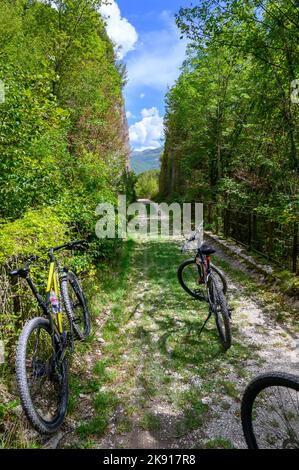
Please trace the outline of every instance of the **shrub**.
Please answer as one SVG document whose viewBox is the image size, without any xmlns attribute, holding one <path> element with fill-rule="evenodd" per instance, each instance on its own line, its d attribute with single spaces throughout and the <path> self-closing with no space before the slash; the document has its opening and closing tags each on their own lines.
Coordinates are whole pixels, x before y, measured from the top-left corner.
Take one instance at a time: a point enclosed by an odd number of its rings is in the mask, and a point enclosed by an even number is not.
<svg viewBox="0 0 299 470">
<path fill-rule="evenodd" d="M 138 198 L 144 198 L 151 199 L 155 198 L 158 194 L 159 190 L 159 170 L 150 170 L 143 173 L 138 177 L 136 185 L 136 193 Z"/>
</svg>

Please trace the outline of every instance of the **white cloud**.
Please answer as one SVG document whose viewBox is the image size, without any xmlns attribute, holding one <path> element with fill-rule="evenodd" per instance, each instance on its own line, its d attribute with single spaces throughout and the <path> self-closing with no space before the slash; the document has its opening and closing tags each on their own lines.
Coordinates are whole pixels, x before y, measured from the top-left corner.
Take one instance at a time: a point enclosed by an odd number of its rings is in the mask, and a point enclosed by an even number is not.
<svg viewBox="0 0 299 470">
<path fill-rule="evenodd" d="M 158 114 L 159 115 L 157 108 L 153 107 L 146 109 L 146 108 L 141 111 L 141 115 L 143 118 L 155 116 Z"/>
<path fill-rule="evenodd" d="M 141 92 L 140 97 L 142 100 L 145 96 L 145 94 L 143 93 L 142 94 Z"/>
<path fill-rule="evenodd" d="M 142 35 L 141 40 L 136 48 L 134 55 L 128 57 L 127 65 L 128 75 L 128 90 L 136 89 L 146 86 L 162 91 L 166 91 L 167 87 L 173 85 L 179 74 L 181 65 L 185 58 L 187 41 L 180 39 L 180 34 L 175 24 L 173 17 L 166 12 L 164 12 L 160 15 L 160 19 L 163 23 L 163 27 L 158 30 L 148 32 Z"/>
<path fill-rule="evenodd" d="M 130 141 L 134 149 L 139 150 L 143 150 L 149 148 L 157 148 L 161 146 L 161 139 L 163 139 L 164 134 L 163 121 L 163 117 L 161 117 L 157 108 L 154 107 L 149 109 L 143 109 L 141 112 L 142 119 L 131 126 L 129 130 L 130 136 Z"/>
<path fill-rule="evenodd" d="M 130 111 L 127 111 L 126 114 L 127 119 L 133 118 L 137 117 Z"/>
<path fill-rule="evenodd" d="M 132 24 L 125 18 L 122 18 L 120 9 L 115 1 L 116 0 L 109 0 L 109 4 L 105 5 L 104 3 L 100 8 L 100 11 L 106 21 L 107 25 L 107 33 L 110 38 L 120 49 L 118 49 L 117 54 L 119 59 L 123 59 L 128 52 L 134 49 L 138 39 L 138 35 L 136 30 Z"/>
</svg>

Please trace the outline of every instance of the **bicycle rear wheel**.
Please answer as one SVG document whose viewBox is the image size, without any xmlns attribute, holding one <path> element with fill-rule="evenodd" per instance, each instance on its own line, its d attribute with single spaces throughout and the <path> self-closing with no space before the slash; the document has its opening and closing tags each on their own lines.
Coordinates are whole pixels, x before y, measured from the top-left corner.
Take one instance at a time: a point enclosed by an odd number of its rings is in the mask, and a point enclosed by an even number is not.
<svg viewBox="0 0 299 470">
<path fill-rule="evenodd" d="M 57 341 L 57 345 L 53 346 L 50 324 L 49 320 L 40 317 L 33 319 L 26 324 L 20 336 L 16 353 L 16 376 L 17 386 L 20 396 L 22 406 L 28 419 L 33 427 L 42 434 L 51 434 L 56 432 L 61 425 L 66 415 L 68 400 L 68 376 L 67 363 L 65 358 L 59 364 L 58 351 L 59 346 Z"/>
<path fill-rule="evenodd" d="M 245 439 L 249 449 L 299 449 L 299 377 L 292 375 L 279 372 L 271 372 L 257 377 L 248 385 L 244 393 L 241 406 L 241 413 L 242 425 Z"/>
<path fill-rule="evenodd" d="M 191 296 L 197 299 L 202 300 L 207 300 L 206 289 L 203 276 L 201 264 L 197 264 L 194 258 L 187 260 L 180 265 L 177 273 L 179 282 L 183 289 Z M 226 294 L 228 288 L 226 279 L 224 275 L 221 270 L 211 263 L 210 267 L 215 277 L 217 277 L 222 288 L 224 295 Z"/>
<path fill-rule="evenodd" d="M 210 304 L 215 317 L 216 326 L 218 331 L 221 342 L 225 350 L 228 350 L 231 346 L 231 331 L 229 311 L 228 307 L 222 288 L 219 283 L 218 279 L 215 278 L 214 274 L 211 273 L 208 286 L 209 292 Z"/>
<path fill-rule="evenodd" d="M 60 283 L 63 302 L 69 319 L 72 323 L 75 334 L 78 339 L 82 340 L 89 336 L 91 328 L 90 321 L 90 315 L 84 293 L 78 279 L 74 273 L 69 270 L 66 275 L 62 277 Z"/>
</svg>

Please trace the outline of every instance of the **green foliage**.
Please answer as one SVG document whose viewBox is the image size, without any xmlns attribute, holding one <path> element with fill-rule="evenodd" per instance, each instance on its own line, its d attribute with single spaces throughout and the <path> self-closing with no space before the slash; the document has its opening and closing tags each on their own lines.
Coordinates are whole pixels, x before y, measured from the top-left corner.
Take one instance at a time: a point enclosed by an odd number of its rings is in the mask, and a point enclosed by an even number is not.
<svg viewBox="0 0 299 470">
<path fill-rule="evenodd" d="M 221 384 L 225 392 L 225 394 L 231 397 L 237 401 L 240 401 L 240 393 L 233 382 L 226 380 L 224 381 L 222 381 Z"/>
<path fill-rule="evenodd" d="M 159 170 L 149 170 L 139 175 L 137 180 L 136 187 L 136 194 L 138 198 L 152 199 L 156 197 L 159 191 Z"/>
<path fill-rule="evenodd" d="M 137 177 L 133 171 L 129 171 L 129 172 L 124 173 L 121 183 L 121 188 L 124 194 L 126 191 L 127 198 L 127 202 L 128 204 L 132 203 L 136 201 L 136 193 L 135 186 L 137 181 Z"/>
<path fill-rule="evenodd" d="M 14 258 L 30 257 L 33 254 L 44 255 L 44 251 L 50 247 L 63 243 L 67 238 L 66 226 L 50 207 L 39 210 L 32 210 L 27 212 L 24 217 L 13 222 L 3 225 L 0 229 L 0 263 L 3 264 Z"/>
<path fill-rule="evenodd" d="M 204 448 L 207 449 L 234 449 L 234 447 L 230 440 L 222 438 L 219 437 L 219 438 L 212 439 L 205 443 Z"/>
<path fill-rule="evenodd" d="M 279 286 L 282 291 L 288 295 L 292 297 L 297 298 L 299 297 L 299 280 L 298 276 L 295 275 L 286 270 L 276 273 L 276 277 L 278 278 L 279 282 Z"/>
<path fill-rule="evenodd" d="M 56 100 L 50 91 L 50 85 L 51 75 L 47 73 L 43 74 L 30 74 L 26 72 L 6 71 L 4 79 L 7 86 L 5 97 L 5 103 L 1 105 L 2 124 L 0 128 L 0 148 L 1 152 L 0 191 L 1 200 L 0 213 L 2 217 L 13 218 L 23 215 L 27 208 L 43 204 L 51 204 L 57 199 L 57 195 L 62 182 L 62 176 L 59 170 L 59 162 L 65 154 L 66 146 L 61 141 L 65 136 L 65 121 L 67 117 L 67 112 L 58 107 Z M 57 132 L 58 126 L 61 126 L 61 132 Z"/>
<path fill-rule="evenodd" d="M 291 82 L 299 76 L 299 62 L 297 48 L 299 36 L 296 5 L 286 0 L 261 2 L 254 0 L 246 2 L 231 0 L 222 3 L 212 0 L 204 0 L 186 8 L 182 8 L 177 16 L 177 23 L 183 33 L 190 41 L 187 57 L 178 80 L 167 96 L 166 131 L 166 141 L 160 180 L 160 191 L 162 196 L 203 201 L 216 201 L 223 206 L 247 206 L 271 220 L 287 224 L 298 220 L 299 120 L 299 106 L 291 102 Z"/>
<path fill-rule="evenodd" d="M 8 274 L 9 271 L 23 265 L 25 258 L 37 254 L 40 258 L 38 267 L 32 266 L 32 275 L 38 286 L 45 286 L 46 280 L 46 273 L 44 269 L 47 258 L 45 251 L 52 247 L 69 240 L 68 227 L 54 211 L 53 208 L 43 208 L 38 210 L 30 210 L 21 218 L 9 223 L 0 226 L 0 292 L 2 292 L 0 326 L 0 340 L 4 341 L 6 360 L 11 364 L 14 357 L 11 353 L 14 349 L 21 328 L 26 320 L 39 313 L 35 302 L 25 282 L 15 278 L 11 278 Z"/>
<path fill-rule="evenodd" d="M 13 401 L 11 401 L 6 404 L 0 403 L 0 419 L 3 420 L 8 413 L 19 405 L 19 402 L 15 400 Z"/>
<path fill-rule="evenodd" d="M 94 408 L 97 415 L 86 423 L 82 423 L 77 429 L 77 431 L 81 438 L 85 438 L 91 435 L 96 435 L 101 436 L 106 430 L 109 424 L 109 420 L 118 403 L 117 398 L 112 394 L 108 392 L 103 392 L 101 391 L 96 394 L 94 401 Z"/>
<path fill-rule="evenodd" d="M 145 430 L 147 430 L 151 432 L 159 431 L 161 427 L 161 422 L 160 417 L 151 412 L 145 412 L 141 419 L 140 424 L 141 428 Z"/>
<path fill-rule="evenodd" d="M 0 36 L 0 77 L 5 83 L 5 103 L 1 104 L 0 149 L 1 154 L 0 171 L 0 217 L 14 219 L 20 217 L 29 209 L 45 206 L 54 206 L 64 215 L 65 219 L 81 235 L 92 234 L 96 221 L 94 210 L 100 201 L 114 201 L 117 193 L 123 185 L 123 179 L 128 152 L 123 125 L 123 102 L 122 97 L 123 73 L 116 64 L 112 45 L 105 32 L 104 24 L 96 8 L 100 2 L 89 0 L 74 2 L 70 0 L 44 3 L 33 1 L 28 4 L 18 0 L 16 9 L 14 0 L 5 0 L 0 7 L 2 21 Z"/>
<path fill-rule="evenodd" d="M 94 263 L 106 261 L 120 252 L 120 241 L 99 241 L 95 234 L 97 204 L 104 201 L 116 204 L 118 192 L 129 193 L 129 199 L 134 198 L 134 180 L 126 171 L 129 150 L 126 136 L 122 92 L 124 72 L 115 61 L 113 46 L 106 33 L 105 26 L 98 9 L 101 2 L 96 0 L 65 0 L 41 2 L 36 0 L 2 0 L 0 6 L 0 77 L 5 87 L 5 102 L 0 104 L 0 273 L 1 313 L 0 338 L 5 339 L 6 355 L 10 356 L 23 322 L 36 312 L 33 301 L 22 281 L 8 278 L 7 270 L 23 263 L 24 257 L 34 254 L 41 255 L 39 269 L 32 269 L 35 280 L 43 286 L 42 274 L 46 256 L 44 250 L 70 239 L 87 239 L 89 249 L 83 254 L 78 253 L 67 263 L 76 271 L 91 278 L 94 274 Z"/>
</svg>

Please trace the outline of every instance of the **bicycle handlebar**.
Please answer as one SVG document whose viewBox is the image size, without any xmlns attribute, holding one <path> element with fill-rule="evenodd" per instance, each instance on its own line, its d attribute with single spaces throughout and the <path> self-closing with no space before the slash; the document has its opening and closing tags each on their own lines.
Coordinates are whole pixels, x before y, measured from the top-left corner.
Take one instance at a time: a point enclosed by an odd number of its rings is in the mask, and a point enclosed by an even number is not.
<svg viewBox="0 0 299 470">
<path fill-rule="evenodd" d="M 9 271 L 9 275 L 13 277 L 16 276 L 24 277 L 25 279 L 30 270 L 29 269 L 30 264 L 38 260 L 39 258 L 38 256 L 34 255 L 27 259 L 23 268 L 11 271 L 10 273 Z"/>
<path fill-rule="evenodd" d="M 25 264 L 23 268 L 15 270 L 9 272 L 9 275 L 13 277 L 15 276 L 19 276 L 25 278 L 26 278 L 30 270 L 29 268 L 30 264 L 38 260 L 39 258 L 38 256 L 34 255 L 26 260 L 25 259 Z M 77 248 L 81 248 L 85 242 L 85 240 L 77 240 L 77 241 L 66 243 L 66 244 L 51 248 L 51 249 L 46 251 L 51 255 L 54 251 L 60 251 L 64 249 L 69 250 L 75 249 Z"/>
<path fill-rule="evenodd" d="M 185 250 L 186 252 L 187 246 L 187 245 L 196 239 L 196 234 L 193 235 L 187 239 L 186 240 L 182 247 L 181 248 L 181 249 L 182 254 Z"/>
<path fill-rule="evenodd" d="M 71 242 L 55 247 L 51 248 L 51 250 L 56 251 L 60 251 L 64 249 L 69 250 L 80 248 L 84 245 L 85 241 L 86 240 L 76 240 L 78 241 Z"/>
</svg>

